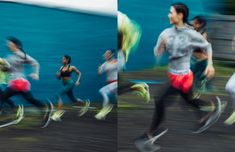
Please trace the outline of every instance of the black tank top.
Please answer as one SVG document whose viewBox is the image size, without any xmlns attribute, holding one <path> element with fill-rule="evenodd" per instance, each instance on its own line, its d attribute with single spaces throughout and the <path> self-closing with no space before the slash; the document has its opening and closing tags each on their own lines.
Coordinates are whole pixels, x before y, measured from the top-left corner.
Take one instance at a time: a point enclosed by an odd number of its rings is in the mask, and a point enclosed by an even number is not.
<svg viewBox="0 0 235 152">
<path fill-rule="evenodd" d="M 61 77 L 71 77 L 71 73 L 73 72 L 69 71 L 70 67 L 70 65 L 69 65 L 67 70 L 65 71 L 63 71 L 64 67 L 64 66 L 61 68 L 60 73 Z"/>
</svg>

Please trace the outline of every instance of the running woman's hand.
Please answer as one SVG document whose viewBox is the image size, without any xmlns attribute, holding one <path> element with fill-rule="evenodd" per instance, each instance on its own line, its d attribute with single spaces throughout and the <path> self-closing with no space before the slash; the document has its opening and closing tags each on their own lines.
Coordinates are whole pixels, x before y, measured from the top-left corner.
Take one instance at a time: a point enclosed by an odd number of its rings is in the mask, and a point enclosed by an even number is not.
<svg viewBox="0 0 235 152">
<path fill-rule="evenodd" d="M 80 84 L 80 82 L 78 81 L 74 84 L 77 86 L 81 85 Z"/>
<path fill-rule="evenodd" d="M 212 77 L 213 79 L 214 73 L 215 75 L 215 70 L 213 66 L 214 65 L 209 64 L 206 68 L 205 73 L 207 79 L 210 80 Z"/>
<path fill-rule="evenodd" d="M 60 72 L 57 72 L 56 75 L 57 79 L 61 79 L 61 75 Z"/>
<path fill-rule="evenodd" d="M 39 80 L 39 75 L 37 73 L 33 73 L 29 75 L 31 76 L 30 77 L 35 80 Z"/>
</svg>

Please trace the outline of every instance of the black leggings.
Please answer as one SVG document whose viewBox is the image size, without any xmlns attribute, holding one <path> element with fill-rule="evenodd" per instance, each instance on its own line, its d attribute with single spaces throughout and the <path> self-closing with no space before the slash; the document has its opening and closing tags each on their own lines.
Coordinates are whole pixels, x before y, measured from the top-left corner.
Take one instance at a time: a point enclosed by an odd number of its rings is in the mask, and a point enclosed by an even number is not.
<svg viewBox="0 0 235 152">
<path fill-rule="evenodd" d="M 14 102 L 12 100 L 8 99 L 7 99 L 3 102 L 1 99 L 0 106 L 0 110 L 1 110 L 4 102 L 5 102 L 12 108 L 16 107 L 15 106 Z M 0 91 L 0 97 L 3 93 L 3 91 L 1 88 Z"/>
<path fill-rule="evenodd" d="M 196 109 L 199 109 L 201 105 L 204 101 L 205 104 L 205 101 L 198 99 L 193 99 L 192 88 L 189 93 L 184 93 L 181 91 L 171 86 L 169 87 L 168 87 L 166 91 L 160 98 L 160 100 L 158 100 L 155 96 L 155 109 L 151 125 L 149 131 L 150 134 L 154 133 L 157 130 L 163 119 L 165 114 L 165 98 L 171 95 L 178 94 L 180 94 L 183 99 L 189 104 Z M 197 111 L 198 116 L 202 116 L 201 115 L 200 111 Z"/>
<path fill-rule="evenodd" d="M 45 104 L 44 104 L 40 101 L 34 98 L 31 92 L 31 91 L 24 92 L 22 91 L 15 91 L 8 87 L 9 88 L 7 88 L 3 91 L 2 92 L 0 96 L 0 98 L 1 102 L 5 102 L 10 103 L 8 102 L 14 103 L 8 98 L 10 98 L 15 95 L 20 95 L 26 100 L 33 105 L 41 109 L 41 108 L 45 107 Z"/>
</svg>

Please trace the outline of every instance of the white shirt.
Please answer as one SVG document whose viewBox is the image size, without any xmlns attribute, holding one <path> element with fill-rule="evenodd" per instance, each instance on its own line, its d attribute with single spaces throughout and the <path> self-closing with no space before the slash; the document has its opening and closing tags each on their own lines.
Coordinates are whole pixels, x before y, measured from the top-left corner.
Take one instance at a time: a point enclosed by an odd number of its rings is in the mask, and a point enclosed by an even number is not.
<svg viewBox="0 0 235 152">
<path fill-rule="evenodd" d="M 100 66 L 100 69 L 101 73 L 102 73 L 106 72 L 107 76 L 107 82 L 112 81 L 116 81 L 118 78 L 118 61 L 115 59 L 114 59 L 110 61 L 107 61 Z"/>
</svg>

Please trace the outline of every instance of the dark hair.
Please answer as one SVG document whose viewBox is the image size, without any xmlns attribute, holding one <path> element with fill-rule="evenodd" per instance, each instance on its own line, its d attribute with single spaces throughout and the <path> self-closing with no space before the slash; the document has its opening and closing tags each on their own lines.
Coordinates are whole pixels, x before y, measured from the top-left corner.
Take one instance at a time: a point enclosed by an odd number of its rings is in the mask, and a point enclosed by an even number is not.
<svg viewBox="0 0 235 152">
<path fill-rule="evenodd" d="M 17 46 L 18 49 L 22 50 L 23 48 L 23 46 L 20 40 L 14 37 L 8 37 L 7 40 L 13 43 Z"/>
<path fill-rule="evenodd" d="M 181 13 L 183 14 L 183 21 L 184 23 L 188 23 L 189 10 L 187 6 L 188 5 L 184 5 L 186 4 L 179 2 L 175 2 L 177 3 L 173 3 L 171 6 L 175 8 L 175 9 L 178 14 Z"/>
<path fill-rule="evenodd" d="M 116 51 L 116 49 L 108 49 L 104 52 L 106 53 L 108 51 L 113 55 L 115 55 Z"/>
<path fill-rule="evenodd" d="M 206 16 L 200 15 L 198 15 L 194 17 L 193 20 L 195 20 L 200 24 L 202 24 L 202 27 L 205 27 L 207 23 L 207 21 L 205 17 Z"/>
<path fill-rule="evenodd" d="M 25 56 L 24 60 L 26 60 L 27 59 L 26 52 L 24 51 L 22 42 L 17 38 L 12 36 L 11 36 L 7 38 L 7 40 L 15 44 L 18 49 L 23 52 Z"/>
<path fill-rule="evenodd" d="M 118 32 L 118 50 L 121 50 L 123 45 L 123 33 L 119 31 Z"/>
<path fill-rule="evenodd" d="M 68 65 L 69 64 L 71 63 L 71 57 L 68 55 L 64 55 L 64 59 L 65 57 L 68 61 Z"/>
</svg>

